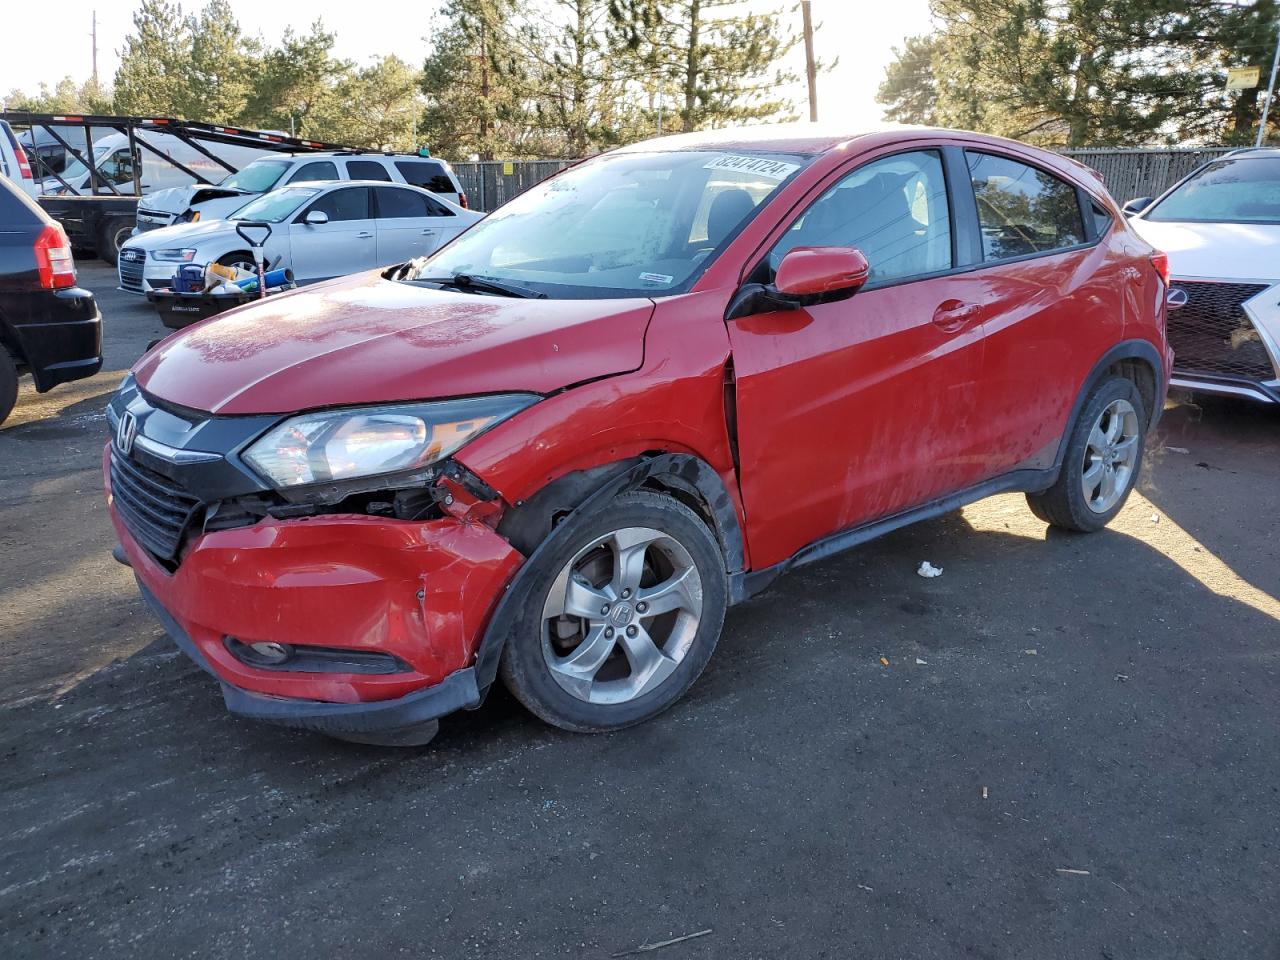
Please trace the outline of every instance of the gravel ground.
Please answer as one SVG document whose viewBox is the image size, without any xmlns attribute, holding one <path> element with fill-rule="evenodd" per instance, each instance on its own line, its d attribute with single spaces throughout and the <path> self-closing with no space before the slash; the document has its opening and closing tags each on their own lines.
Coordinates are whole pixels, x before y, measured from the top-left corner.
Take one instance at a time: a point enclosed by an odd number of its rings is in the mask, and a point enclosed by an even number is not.
<svg viewBox="0 0 1280 960">
<path fill-rule="evenodd" d="M 141 606 L 128 571 L 114 563 L 98 473 L 105 396 L 161 327 L 149 306 L 114 290 L 110 270 L 92 263 L 81 268 L 107 319 L 105 372 L 38 398 L 26 386 L 14 416 L 0 431 L 0 957 L 606 957 L 709 929 L 659 952 L 665 958 L 1280 958 L 1280 757 L 1276 749 L 1280 668 L 1280 413 L 1238 403 L 1174 404 L 1165 416 L 1139 490 L 1112 528 L 1089 538 L 1046 533 L 1017 496 L 997 497 L 794 574 L 730 614 L 717 656 L 686 699 L 655 722 L 613 736 L 574 736 L 543 727 L 499 691 L 481 710 L 447 719 L 432 746 L 402 751 L 354 746 L 228 718 L 214 684 L 176 652 Z M 945 569 L 938 580 L 915 576 L 924 558 Z"/>
</svg>

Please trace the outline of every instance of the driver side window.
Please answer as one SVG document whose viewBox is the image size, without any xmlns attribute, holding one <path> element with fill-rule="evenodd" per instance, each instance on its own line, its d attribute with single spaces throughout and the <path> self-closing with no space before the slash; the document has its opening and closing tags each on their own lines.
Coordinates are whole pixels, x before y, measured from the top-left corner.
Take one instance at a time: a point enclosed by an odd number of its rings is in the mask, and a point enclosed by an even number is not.
<svg viewBox="0 0 1280 960">
<path fill-rule="evenodd" d="M 785 254 L 796 247 L 817 246 L 855 247 L 862 252 L 870 265 L 869 285 L 945 271 L 953 266 L 949 207 L 941 158 L 935 151 L 915 151 L 876 160 L 848 174 L 822 195 L 796 220 L 768 257 L 769 281 Z"/>
</svg>

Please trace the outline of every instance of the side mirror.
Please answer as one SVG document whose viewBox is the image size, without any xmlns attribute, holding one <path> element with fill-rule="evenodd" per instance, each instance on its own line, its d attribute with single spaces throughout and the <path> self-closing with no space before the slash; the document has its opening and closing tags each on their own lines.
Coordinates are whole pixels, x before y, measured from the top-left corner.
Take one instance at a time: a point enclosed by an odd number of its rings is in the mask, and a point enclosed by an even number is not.
<svg viewBox="0 0 1280 960">
<path fill-rule="evenodd" d="M 323 210 L 310 210 L 305 217 L 304 222 L 309 225 L 322 225 L 329 223 L 329 216 Z"/>
<path fill-rule="evenodd" d="M 788 297 L 801 298 L 841 292 L 853 293 L 868 280 L 870 267 L 863 253 L 854 247 L 826 247 L 795 247 L 784 256 L 776 271 L 774 287 L 778 293 Z"/>
<path fill-rule="evenodd" d="M 1122 208 L 1122 213 L 1127 216 L 1132 216 L 1141 212 L 1150 206 L 1153 202 L 1153 197 L 1141 197 L 1132 199 L 1125 203 Z"/>
</svg>

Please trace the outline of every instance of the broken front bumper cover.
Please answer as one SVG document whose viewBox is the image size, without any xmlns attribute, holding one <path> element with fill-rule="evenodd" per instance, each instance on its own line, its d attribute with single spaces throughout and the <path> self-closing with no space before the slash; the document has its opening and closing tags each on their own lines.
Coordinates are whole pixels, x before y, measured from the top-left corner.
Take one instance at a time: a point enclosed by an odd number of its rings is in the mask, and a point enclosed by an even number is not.
<svg viewBox="0 0 1280 960">
<path fill-rule="evenodd" d="M 439 683 L 395 699 L 348 703 L 274 697 L 245 690 L 229 683 L 215 671 L 192 639 L 141 580 L 137 578 L 138 587 L 145 602 L 179 648 L 196 664 L 219 681 L 226 707 L 230 713 L 250 719 L 312 731 L 349 740 L 410 745 L 425 743 L 434 735 L 438 718 L 458 710 L 477 707 L 482 700 L 473 667 L 463 668 L 447 676 Z"/>
</svg>

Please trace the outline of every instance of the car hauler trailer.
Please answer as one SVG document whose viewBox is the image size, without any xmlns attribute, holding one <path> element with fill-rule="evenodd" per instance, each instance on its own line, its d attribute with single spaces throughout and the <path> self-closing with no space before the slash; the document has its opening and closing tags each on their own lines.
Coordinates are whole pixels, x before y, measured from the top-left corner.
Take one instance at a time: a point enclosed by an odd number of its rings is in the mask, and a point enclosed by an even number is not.
<svg viewBox="0 0 1280 960">
<path fill-rule="evenodd" d="M 152 189 L 183 183 L 216 184 L 262 152 L 299 153 L 351 149 L 345 146 L 275 133 L 179 119 L 5 112 L 0 114 L 17 132 L 31 130 L 61 145 L 67 157 L 61 170 L 37 153 L 31 160 L 35 179 L 42 187 L 38 203 L 64 227 L 73 245 L 115 265 L 120 247 L 134 230 L 139 198 Z M 148 170 L 160 172 L 163 183 L 149 183 Z"/>
</svg>

